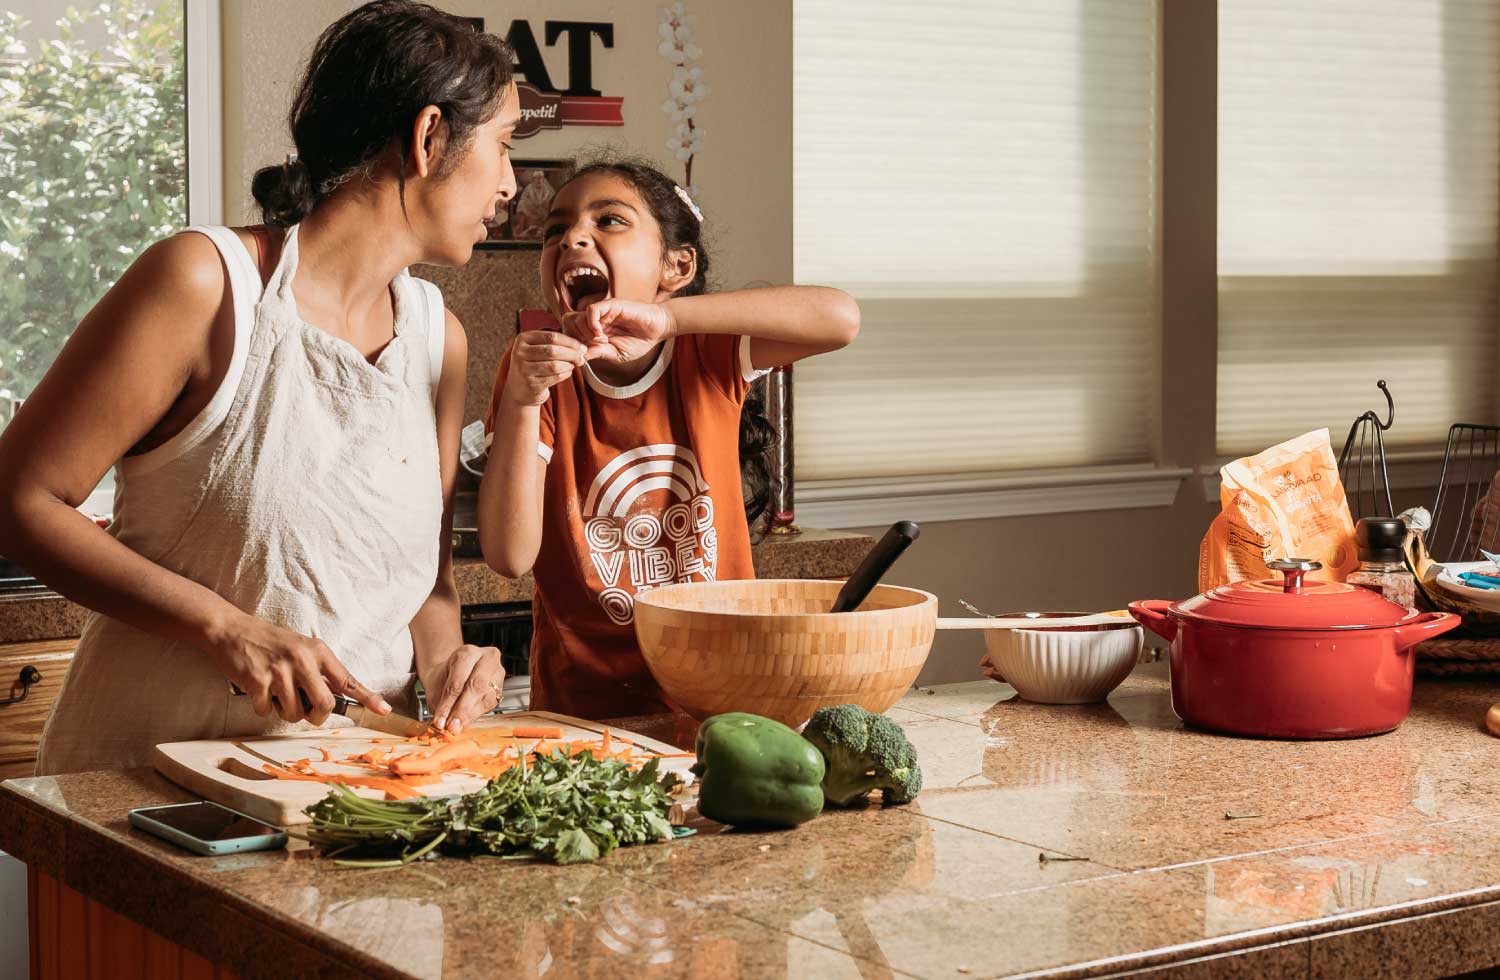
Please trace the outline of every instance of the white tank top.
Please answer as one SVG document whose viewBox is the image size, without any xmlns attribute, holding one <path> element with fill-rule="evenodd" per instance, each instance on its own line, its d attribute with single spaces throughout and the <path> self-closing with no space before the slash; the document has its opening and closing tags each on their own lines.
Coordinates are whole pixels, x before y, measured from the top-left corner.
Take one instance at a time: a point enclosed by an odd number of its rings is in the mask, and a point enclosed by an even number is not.
<svg viewBox="0 0 1500 980">
<path fill-rule="evenodd" d="M 148 452 L 118 461 L 112 535 L 145 558 L 213 590 L 244 611 L 325 642 L 356 677 L 398 706 L 409 706 L 414 663 L 409 623 L 435 587 L 443 501 L 434 409 L 445 334 L 443 302 L 436 286 L 403 273 L 391 282 L 396 335 L 372 365 L 354 346 L 301 320 L 291 290 L 298 263 L 297 227 L 288 230 L 278 265 L 263 290 L 255 262 L 235 232 L 223 227 L 193 227 L 216 244 L 227 271 L 234 309 L 234 350 L 228 373 L 205 409 L 171 440 Z M 247 697 L 231 695 L 229 682 L 203 652 L 95 614 L 86 623 L 70 672 L 45 729 L 38 762 L 40 775 L 149 764 L 151 747 L 161 742 L 266 733 L 298 727 L 255 715 Z M 335 715 L 326 724 L 348 723 Z"/>
</svg>

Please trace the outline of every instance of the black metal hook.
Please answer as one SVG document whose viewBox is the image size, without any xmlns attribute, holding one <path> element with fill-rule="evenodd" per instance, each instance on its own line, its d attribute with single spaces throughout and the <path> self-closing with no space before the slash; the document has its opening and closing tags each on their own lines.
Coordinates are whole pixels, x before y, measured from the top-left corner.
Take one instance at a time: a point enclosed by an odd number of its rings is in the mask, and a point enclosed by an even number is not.
<svg viewBox="0 0 1500 980">
<path fill-rule="evenodd" d="M 22 693 L 0 700 L 0 707 L 20 702 L 26 698 L 31 687 L 41 682 L 42 676 L 39 670 L 32 665 L 27 665 L 21 669 L 17 681 L 12 684 L 12 691 L 18 683 Z"/>
<path fill-rule="evenodd" d="M 1370 416 L 1383 431 L 1388 431 L 1394 423 L 1394 401 L 1386 381 L 1382 379 L 1378 381 L 1378 387 L 1384 395 L 1387 402 L 1388 413 L 1386 421 L 1382 422 L 1371 412 Z"/>
</svg>

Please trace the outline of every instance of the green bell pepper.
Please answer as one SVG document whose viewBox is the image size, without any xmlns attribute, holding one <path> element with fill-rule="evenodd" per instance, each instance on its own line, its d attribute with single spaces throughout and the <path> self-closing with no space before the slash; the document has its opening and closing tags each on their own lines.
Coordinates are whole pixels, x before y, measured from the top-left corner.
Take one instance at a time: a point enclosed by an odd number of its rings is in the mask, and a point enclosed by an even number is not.
<svg viewBox="0 0 1500 980">
<path fill-rule="evenodd" d="M 794 827 L 820 814 L 824 803 L 821 784 L 825 774 L 825 761 L 818 749 L 785 724 L 753 714 L 734 712 L 709 717 L 700 725 L 695 748 L 697 761 L 691 770 L 700 778 L 698 812 L 711 819 L 734 826 L 761 827 Z"/>
</svg>

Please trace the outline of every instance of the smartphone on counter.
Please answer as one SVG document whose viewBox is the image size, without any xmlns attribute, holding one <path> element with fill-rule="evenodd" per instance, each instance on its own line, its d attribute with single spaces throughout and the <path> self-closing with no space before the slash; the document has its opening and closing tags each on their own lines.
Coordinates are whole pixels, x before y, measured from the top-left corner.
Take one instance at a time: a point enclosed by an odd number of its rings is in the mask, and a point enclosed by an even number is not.
<svg viewBox="0 0 1500 980">
<path fill-rule="evenodd" d="M 282 830 L 207 800 L 187 803 L 138 808 L 128 811 L 128 819 L 132 826 L 201 855 L 219 855 L 246 851 L 278 849 L 287 845 L 288 837 Z"/>
</svg>

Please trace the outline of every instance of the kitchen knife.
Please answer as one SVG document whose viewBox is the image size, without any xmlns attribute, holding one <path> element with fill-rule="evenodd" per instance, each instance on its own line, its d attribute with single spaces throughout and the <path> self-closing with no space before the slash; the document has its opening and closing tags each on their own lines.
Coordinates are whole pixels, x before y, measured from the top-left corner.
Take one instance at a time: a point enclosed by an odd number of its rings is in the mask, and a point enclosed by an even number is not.
<svg viewBox="0 0 1500 980">
<path fill-rule="evenodd" d="M 333 712 L 348 718 L 357 726 L 385 733 L 407 737 L 424 734 L 432 728 L 430 724 L 394 712 L 384 715 L 378 714 L 357 701 L 344 695 L 333 694 L 335 704 Z M 304 691 L 298 690 L 304 710 L 310 710 L 311 706 Z M 235 685 L 231 684 L 232 695 L 243 697 L 247 695 Z M 280 703 L 273 697 L 273 703 Z"/>
<path fill-rule="evenodd" d="M 856 610 L 895 561 L 919 535 L 919 525 L 909 521 L 895 522 L 849 577 L 836 598 L 830 611 L 836 613 Z"/>
<path fill-rule="evenodd" d="M 348 718 L 358 726 L 386 733 L 407 737 L 424 734 L 433 727 L 428 723 L 393 712 L 385 715 L 380 715 L 359 702 L 342 695 L 336 695 L 334 712 Z"/>
</svg>

